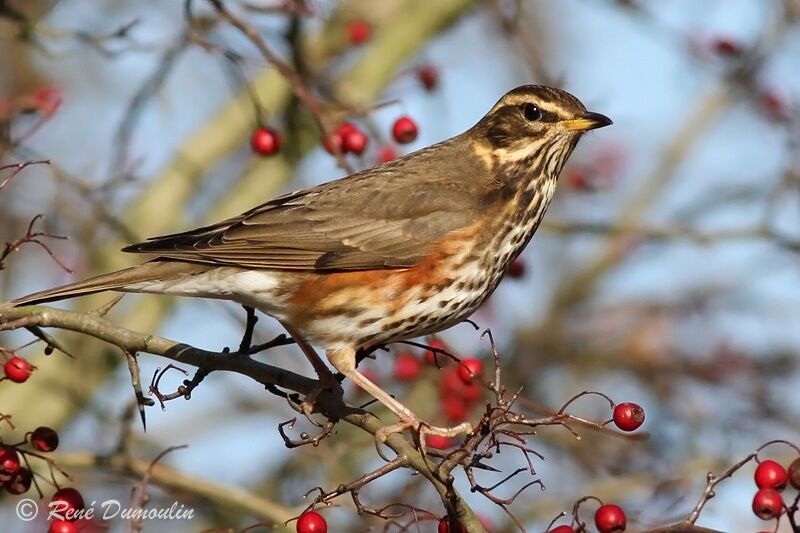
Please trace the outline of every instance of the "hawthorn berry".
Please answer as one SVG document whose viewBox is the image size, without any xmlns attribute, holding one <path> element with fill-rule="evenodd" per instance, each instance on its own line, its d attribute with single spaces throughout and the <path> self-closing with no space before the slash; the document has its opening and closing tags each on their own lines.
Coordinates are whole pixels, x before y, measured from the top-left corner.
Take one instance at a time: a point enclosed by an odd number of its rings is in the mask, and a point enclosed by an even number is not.
<svg viewBox="0 0 800 533">
<path fill-rule="evenodd" d="M 17 383 L 23 383 L 29 378 L 33 370 L 33 366 L 26 360 L 18 356 L 13 356 L 6 361 L 4 365 L 4 372 L 6 377 L 11 381 Z"/>
<path fill-rule="evenodd" d="M 466 531 L 460 523 L 456 525 L 455 529 L 451 529 L 448 522 L 448 518 L 445 514 L 439 521 L 437 529 L 437 533 L 466 533 Z"/>
<path fill-rule="evenodd" d="M 297 521 L 296 530 L 297 533 L 327 533 L 327 524 L 323 516 L 314 511 L 308 511 L 303 513 Z"/>
<path fill-rule="evenodd" d="M 779 492 L 770 488 L 760 488 L 755 495 L 752 504 L 752 509 L 755 515 L 764 520 L 770 520 L 777 517 L 781 514 L 783 506 L 783 501 Z"/>
<path fill-rule="evenodd" d="M 506 275 L 513 279 L 517 279 L 522 278 L 525 274 L 526 268 L 525 261 L 521 258 L 518 257 L 509 265 L 506 271 Z"/>
<path fill-rule="evenodd" d="M 548 531 L 548 533 L 575 533 L 575 531 L 573 527 L 569 525 L 560 525 Z"/>
<path fill-rule="evenodd" d="M 59 437 L 54 429 L 44 426 L 40 426 L 31 433 L 30 440 L 32 446 L 42 452 L 52 452 L 58 447 L 59 441 Z"/>
<path fill-rule="evenodd" d="M 440 398 L 441 409 L 445 417 L 452 422 L 463 422 L 467 417 L 468 411 L 468 407 L 464 399 L 457 396 L 447 395 Z"/>
<path fill-rule="evenodd" d="M 279 133 L 275 130 L 271 128 L 262 126 L 257 128 L 253 133 L 250 140 L 251 147 L 253 151 L 261 155 L 267 156 L 275 154 L 279 151 L 281 144 L 281 138 Z"/>
<path fill-rule="evenodd" d="M 79 530 L 77 525 L 73 522 L 65 520 L 54 519 L 50 523 L 48 533 L 78 533 Z"/>
<path fill-rule="evenodd" d="M 594 517 L 596 526 L 600 533 L 607 533 L 620 532 L 625 530 L 627 523 L 626 517 L 622 509 L 618 506 L 614 504 L 603 504 L 596 512 Z"/>
<path fill-rule="evenodd" d="M 377 158 L 379 163 L 385 163 L 394 159 L 397 157 L 397 153 L 393 147 L 389 145 L 385 145 L 378 150 Z"/>
<path fill-rule="evenodd" d="M 757 486 L 762 489 L 767 488 L 773 489 L 780 492 L 785 488 L 788 481 L 788 474 L 785 468 L 774 460 L 765 460 L 760 463 L 756 469 L 754 475 L 754 479 Z"/>
<path fill-rule="evenodd" d="M 66 487 L 58 490 L 54 493 L 50 501 L 49 509 L 57 515 L 70 520 L 74 520 L 77 513 L 85 508 L 85 504 L 82 495 L 77 489 L 70 487 Z"/>
<path fill-rule="evenodd" d="M 428 339 L 427 343 L 430 349 L 426 351 L 425 355 L 425 359 L 428 364 L 435 365 L 437 364 L 437 360 L 440 363 L 444 362 L 445 358 L 438 355 L 435 350 L 447 350 L 447 346 L 441 339 L 433 337 Z"/>
<path fill-rule="evenodd" d="M 727 37 L 718 37 L 711 42 L 711 47 L 716 54 L 727 57 L 735 57 L 739 56 L 743 53 L 744 49 L 741 43 L 733 38 Z"/>
<path fill-rule="evenodd" d="M 439 73 L 437 68 L 429 64 L 421 65 L 417 70 L 417 77 L 424 88 L 428 91 L 432 91 L 437 87 L 439 78 Z"/>
<path fill-rule="evenodd" d="M 790 116 L 790 104 L 788 98 L 781 92 L 775 89 L 765 89 L 760 92 L 758 99 L 760 106 L 765 114 L 771 119 L 777 121 L 786 121 Z"/>
<path fill-rule="evenodd" d="M 345 153 L 344 146 L 344 139 L 339 129 L 338 128 L 329 135 L 322 140 L 323 147 L 329 154 L 334 155 L 337 151 L 343 154 Z"/>
<path fill-rule="evenodd" d="M 347 131 L 341 131 L 340 134 L 342 137 L 342 148 L 344 151 L 353 153 L 357 155 L 361 155 L 367 146 L 368 140 L 367 136 L 359 129 L 352 125 Z"/>
<path fill-rule="evenodd" d="M 7 445 L 2 445 L 0 448 L 0 482 L 4 483 L 13 479 L 21 468 L 19 456 L 15 448 Z"/>
<path fill-rule="evenodd" d="M 621 430 L 628 432 L 638 429 L 643 423 L 645 419 L 645 413 L 642 407 L 635 403 L 629 402 L 624 402 L 614 406 L 613 417 L 614 424 Z"/>
<path fill-rule="evenodd" d="M 479 360 L 475 358 L 468 358 L 460 361 L 458 368 L 458 375 L 464 384 L 471 384 L 475 378 L 480 378 L 484 371 L 483 363 Z"/>
<path fill-rule="evenodd" d="M 28 98 L 26 107 L 30 107 L 34 111 L 39 111 L 47 117 L 52 116 L 59 108 L 63 100 L 63 93 L 61 89 L 55 86 L 46 86 L 35 90 Z"/>
<path fill-rule="evenodd" d="M 403 353 L 397 356 L 393 374 L 395 378 L 401 381 L 412 381 L 420 375 L 422 368 L 422 363 L 418 357 L 411 353 Z"/>
<path fill-rule="evenodd" d="M 467 402 L 471 404 L 475 402 L 480 399 L 483 394 L 484 388 L 477 383 L 471 383 L 469 384 L 464 384 L 460 392 L 461 397 Z"/>
<path fill-rule="evenodd" d="M 426 436 L 426 442 L 428 447 L 438 449 L 444 449 L 448 448 L 452 446 L 452 439 L 448 437 L 440 435 L 432 434 Z"/>
<path fill-rule="evenodd" d="M 28 468 L 20 467 L 14 476 L 9 480 L 4 483 L 5 488 L 10 494 L 17 495 L 22 494 L 28 491 L 32 482 L 32 473 Z"/>
<path fill-rule="evenodd" d="M 576 166 L 569 169 L 566 176 L 569 187 L 574 190 L 582 192 L 590 192 L 594 190 L 594 187 L 591 180 L 591 172 L 584 166 Z"/>
<path fill-rule="evenodd" d="M 408 115 L 403 115 L 394 122 L 392 129 L 392 135 L 396 142 L 404 144 L 410 143 L 416 139 L 418 135 L 418 128 L 415 122 Z"/>
<path fill-rule="evenodd" d="M 788 469 L 788 478 L 789 482 L 795 490 L 800 490 L 800 458 L 796 458 L 790 465 Z"/>
<path fill-rule="evenodd" d="M 361 19 L 357 19 L 347 23 L 346 30 L 349 42 L 354 45 L 360 45 L 368 41 L 371 35 L 371 27 L 367 22 Z"/>
<path fill-rule="evenodd" d="M 465 385 L 459 376 L 458 368 L 450 367 L 442 371 L 440 375 L 439 387 L 441 395 L 461 397 L 463 389 Z"/>
</svg>

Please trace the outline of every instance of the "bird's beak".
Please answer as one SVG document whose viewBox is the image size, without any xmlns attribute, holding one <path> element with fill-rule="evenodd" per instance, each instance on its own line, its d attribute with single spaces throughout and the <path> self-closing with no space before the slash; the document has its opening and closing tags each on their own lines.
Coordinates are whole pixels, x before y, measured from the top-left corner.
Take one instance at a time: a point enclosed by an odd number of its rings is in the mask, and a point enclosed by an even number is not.
<svg viewBox="0 0 800 533">
<path fill-rule="evenodd" d="M 594 112 L 586 112 L 579 118 L 564 120 L 560 122 L 567 130 L 581 132 L 604 127 L 612 124 L 613 122 L 607 116 Z"/>
</svg>

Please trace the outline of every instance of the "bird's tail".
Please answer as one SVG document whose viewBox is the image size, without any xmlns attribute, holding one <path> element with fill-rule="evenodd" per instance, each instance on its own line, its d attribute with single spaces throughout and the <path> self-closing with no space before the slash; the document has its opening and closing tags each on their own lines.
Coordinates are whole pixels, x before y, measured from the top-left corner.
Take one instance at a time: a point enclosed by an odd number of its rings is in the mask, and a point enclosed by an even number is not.
<svg viewBox="0 0 800 533">
<path fill-rule="evenodd" d="M 105 274 L 100 275 L 78 282 L 31 294 L 11 301 L 17 306 L 33 305 L 106 291 L 123 291 L 134 290 L 137 284 L 164 280 L 175 276 L 190 275 L 207 269 L 209 267 L 199 264 L 155 260 L 140 265 Z"/>
</svg>

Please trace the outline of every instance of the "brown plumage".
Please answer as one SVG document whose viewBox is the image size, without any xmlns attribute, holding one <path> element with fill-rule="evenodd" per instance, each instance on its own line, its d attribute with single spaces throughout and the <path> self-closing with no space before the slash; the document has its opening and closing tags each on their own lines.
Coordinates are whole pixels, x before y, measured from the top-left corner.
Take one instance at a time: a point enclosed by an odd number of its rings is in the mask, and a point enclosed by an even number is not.
<svg viewBox="0 0 800 533">
<path fill-rule="evenodd" d="M 576 98 L 558 89 L 539 86 L 522 86 L 506 94 L 473 128 L 457 136 L 394 161 L 329 183 L 277 197 L 236 217 L 190 231 L 157 237 L 123 249 L 127 252 L 151 254 L 156 258 L 145 264 L 21 298 L 15 303 L 26 305 L 108 290 L 160 293 L 227 299 L 253 306 L 278 319 L 296 339 L 328 386 L 331 378 L 308 342 L 323 345 L 333 366 L 385 404 L 402 419 L 397 429 L 420 426 L 416 416 L 356 371 L 354 355 L 357 348 L 438 332 L 466 318 L 493 292 L 508 265 L 530 240 L 553 196 L 557 175 L 583 132 L 612 123 L 604 116 L 588 112 Z M 433 428 L 437 433 L 450 434 L 451 429 Z"/>
</svg>

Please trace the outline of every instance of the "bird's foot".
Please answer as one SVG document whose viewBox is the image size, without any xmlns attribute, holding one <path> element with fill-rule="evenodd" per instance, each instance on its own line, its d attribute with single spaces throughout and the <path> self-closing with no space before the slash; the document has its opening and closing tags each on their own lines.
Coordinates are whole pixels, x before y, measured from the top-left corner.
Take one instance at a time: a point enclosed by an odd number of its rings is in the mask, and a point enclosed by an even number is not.
<svg viewBox="0 0 800 533">
<path fill-rule="evenodd" d="M 418 434 L 421 452 L 425 454 L 427 449 L 426 444 L 427 435 L 432 435 L 446 437 L 454 437 L 462 434 L 466 435 L 472 432 L 473 428 L 469 422 L 464 422 L 456 426 L 448 427 L 431 426 L 421 420 L 413 414 L 412 416 L 401 418 L 400 422 L 382 428 L 377 431 L 375 435 L 376 440 L 381 443 L 385 442 L 391 434 L 405 431 L 406 429 L 410 429 Z"/>
<path fill-rule="evenodd" d="M 301 409 L 306 416 L 310 416 L 314 412 L 315 404 L 320 394 L 325 391 L 329 390 L 339 397 L 342 397 L 344 393 L 341 385 L 332 374 L 328 373 L 327 375 L 321 375 L 316 386 L 306 395 L 300 406 Z"/>
</svg>

